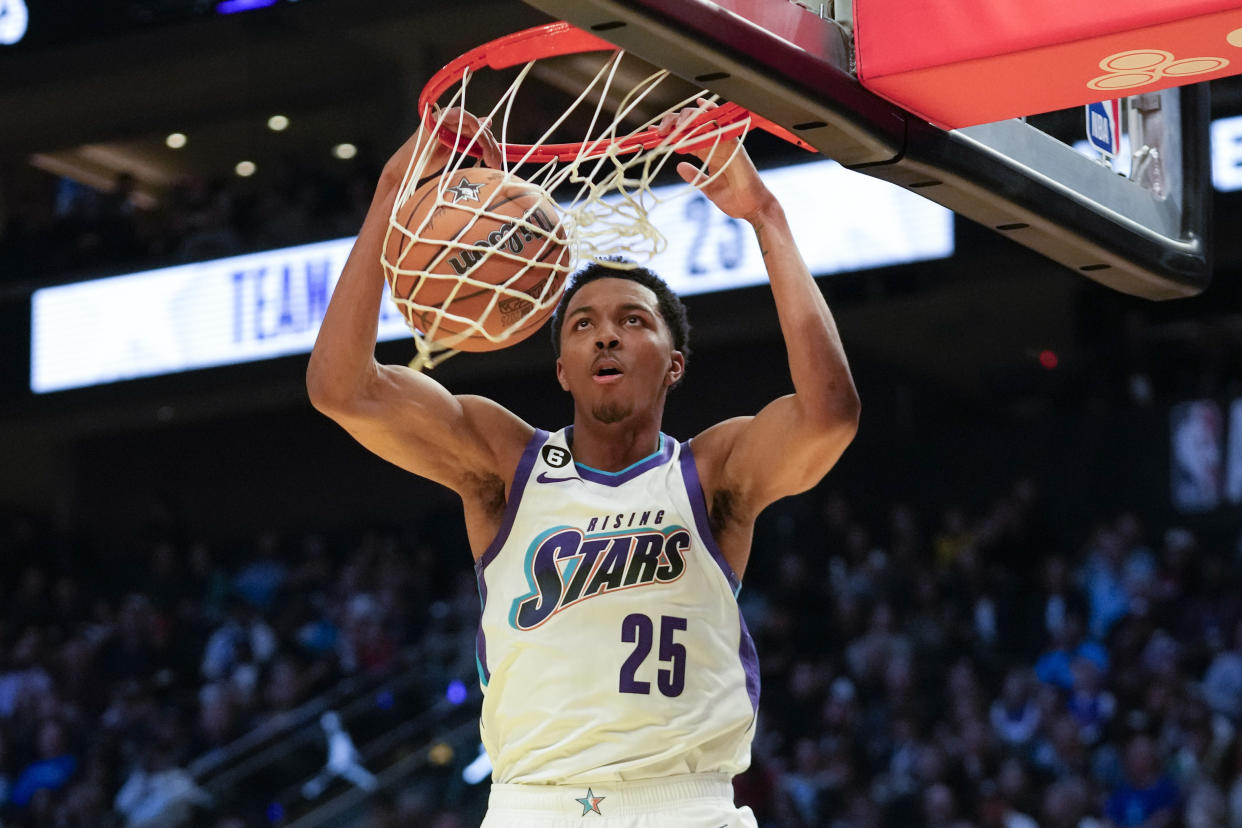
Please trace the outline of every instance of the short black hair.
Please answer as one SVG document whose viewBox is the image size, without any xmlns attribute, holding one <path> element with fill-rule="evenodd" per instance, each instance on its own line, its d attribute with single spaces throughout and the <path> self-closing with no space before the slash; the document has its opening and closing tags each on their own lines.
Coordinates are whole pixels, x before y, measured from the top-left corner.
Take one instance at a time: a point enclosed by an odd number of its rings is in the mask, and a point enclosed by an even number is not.
<svg viewBox="0 0 1242 828">
<path fill-rule="evenodd" d="M 672 335 L 674 348 L 681 352 L 687 363 L 690 355 L 689 344 L 690 326 L 686 309 L 681 300 L 665 281 L 653 272 L 618 255 L 594 260 L 573 275 L 552 316 L 551 335 L 554 352 L 558 359 L 561 353 L 560 342 L 565 312 L 575 293 L 588 283 L 604 278 L 617 278 L 631 280 L 651 290 L 658 300 L 658 309 Z"/>
</svg>

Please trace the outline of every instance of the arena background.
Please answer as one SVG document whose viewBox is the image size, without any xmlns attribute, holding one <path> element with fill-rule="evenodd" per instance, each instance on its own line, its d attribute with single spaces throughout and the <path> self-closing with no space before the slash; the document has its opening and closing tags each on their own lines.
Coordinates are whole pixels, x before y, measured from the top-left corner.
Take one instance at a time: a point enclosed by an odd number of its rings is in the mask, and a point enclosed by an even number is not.
<svg viewBox="0 0 1242 828">
<path fill-rule="evenodd" d="M 0 49 L 0 799 L 3 825 L 476 825 L 486 787 L 461 779 L 478 746 L 471 724 L 478 704 L 468 649 L 478 603 L 455 500 L 369 455 L 306 402 L 303 355 L 40 395 L 29 391 L 30 294 L 41 287 L 354 233 L 381 163 L 415 125 L 413 101 L 428 74 L 472 44 L 546 20 L 521 2 L 408 3 L 391 0 L 302 0 L 220 15 L 215 2 L 30 2 L 31 38 Z M 1088 825 L 1132 790 L 1176 790 L 1170 825 L 1242 825 L 1242 750 L 1234 733 L 1242 708 L 1240 499 L 1225 484 L 1242 470 L 1242 396 L 1241 195 L 1225 186 L 1213 193 L 1215 276 L 1202 296 L 1158 305 L 1113 293 L 962 219 L 954 221 L 955 253 L 947 259 L 822 277 L 859 385 L 864 417 L 858 439 L 820 488 L 774 507 L 761 523 L 743 602 L 763 663 L 765 724 L 738 792 L 767 826 L 1020 824 Z M 726 416 L 749 413 L 788 388 L 781 342 L 766 287 L 689 297 L 694 351 L 684 386 L 671 395 L 664 430 L 683 438 Z M 435 373 L 451 390 L 491 396 L 537 425 L 558 427 L 568 415 L 544 334 L 505 352 L 454 358 Z M 1193 401 L 1216 407 L 1215 444 L 1203 459 L 1216 493 L 1189 510 L 1175 505 L 1172 428 Z M 372 794 L 336 776 L 313 799 L 301 791 L 327 757 L 319 713 L 337 709 L 380 787 Z M 1213 119 L 1242 116 L 1242 82 L 1213 82 Z M 761 167 L 802 160 L 759 136 L 750 146 Z M 1097 649 L 1055 637 L 1050 613 L 1071 616 Z M 1024 710 L 1039 720 L 1021 739 L 995 710 Z M 1227 173 L 1242 164 L 1242 144 L 1236 138 L 1214 147 Z M 1063 682 L 1043 657 L 1060 653 L 1080 669 Z M 123 210 L 110 194 L 120 173 L 136 177 Z M 381 359 L 408 360 L 409 342 L 382 343 Z M 1078 112 L 1048 119 L 1066 136 L 1081 129 Z M 825 192 L 825 218 L 852 209 Z M 328 150 L 348 140 L 359 153 L 343 161 Z M 173 130 L 189 136 L 181 152 L 163 146 Z M 264 126 L 275 112 L 291 121 L 280 134 Z M 232 171 L 244 157 L 258 166 L 246 180 Z"/>
</svg>

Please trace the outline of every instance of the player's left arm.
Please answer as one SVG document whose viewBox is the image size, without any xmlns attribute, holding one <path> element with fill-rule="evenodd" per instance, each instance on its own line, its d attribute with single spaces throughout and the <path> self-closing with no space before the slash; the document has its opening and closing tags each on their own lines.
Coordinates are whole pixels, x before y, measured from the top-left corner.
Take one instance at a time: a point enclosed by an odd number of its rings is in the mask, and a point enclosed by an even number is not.
<svg viewBox="0 0 1242 828">
<path fill-rule="evenodd" d="M 764 183 L 745 151 L 735 140 L 693 154 L 707 160 L 709 173 L 724 165 L 719 174 L 701 189 L 724 213 L 752 224 L 767 271 L 786 348 L 794 393 L 771 402 L 753 417 L 729 420 L 710 429 L 695 439 L 696 457 L 709 467 L 701 470 L 710 505 L 717 493 L 725 492 L 734 518 L 746 523 L 776 499 L 812 488 L 836 463 L 856 433 L 861 406 L 837 326 L 796 245 L 783 208 Z M 677 169 L 687 181 L 695 181 L 695 167 L 683 161 Z"/>
</svg>

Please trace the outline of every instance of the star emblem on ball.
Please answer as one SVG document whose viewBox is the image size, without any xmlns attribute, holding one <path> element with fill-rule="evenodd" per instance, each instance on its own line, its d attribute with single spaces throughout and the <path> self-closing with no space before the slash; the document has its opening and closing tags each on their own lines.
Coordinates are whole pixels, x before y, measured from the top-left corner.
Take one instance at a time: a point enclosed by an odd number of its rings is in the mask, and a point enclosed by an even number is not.
<svg viewBox="0 0 1242 828">
<path fill-rule="evenodd" d="M 445 188 L 444 193 L 452 193 L 453 199 L 452 203 L 456 204 L 462 201 L 469 201 L 480 202 L 479 190 L 483 187 L 483 183 L 471 183 L 467 177 L 463 176 L 457 185 Z"/>
<path fill-rule="evenodd" d="M 583 808 L 582 817 L 592 812 L 603 816 L 598 804 L 607 797 L 601 796 L 595 796 L 591 788 L 589 787 L 585 797 L 575 799 Z"/>
</svg>

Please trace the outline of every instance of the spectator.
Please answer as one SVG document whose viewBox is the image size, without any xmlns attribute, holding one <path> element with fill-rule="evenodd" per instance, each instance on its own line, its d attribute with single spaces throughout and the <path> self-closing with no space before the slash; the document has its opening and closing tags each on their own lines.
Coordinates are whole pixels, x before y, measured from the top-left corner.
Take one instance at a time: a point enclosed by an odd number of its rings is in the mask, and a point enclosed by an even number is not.
<svg viewBox="0 0 1242 828">
<path fill-rule="evenodd" d="M 1031 677 L 1029 669 L 1014 667 L 1009 670 L 1004 680 L 1002 695 L 992 703 L 989 713 L 991 724 L 999 739 L 1007 746 L 1018 749 L 1024 748 L 1033 740 L 1041 720 L 1039 708 L 1034 701 L 1031 689 Z"/>
<path fill-rule="evenodd" d="M 254 607 L 263 611 L 271 609 L 288 576 L 288 568 L 281 558 L 279 541 L 274 533 L 268 532 L 263 534 L 258 543 L 255 557 L 245 564 L 234 579 L 233 586 L 237 594 Z"/>
<path fill-rule="evenodd" d="M 936 783 L 926 789 L 922 798 L 922 810 L 925 828 L 952 828 L 957 824 L 956 817 L 956 802 L 952 791 L 946 784 Z"/>
<path fill-rule="evenodd" d="M 40 791 L 57 791 L 67 784 L 77 769 L 79 759 L 69 750 L 65 725 L 55 718 L 48 718 L 39 723 L 37 733 L 37 744 L 38 758 L 23 769 L 14 783 L 9 800 L 19 808 L 29 807 Z"/>
<path fill-rule="evenodd" d="M 1102 672 L 1108 670 L 1109 658 L 1107 649 L 1097 641 L 1084 637 L 1080 618 L 1070 612 L 1065 618 L 1060 628 L 1060 636 L 1054 639 L 1052 647 L 1043 654 L 1035 664 L 1035 673 L 1040 680 L 1066 692 L 1072 691 L 1074 685 L 1073 664 L 1078 659 L 1084 659 L 1095 664 Z"/>
<path fill-rule="evenodd" d="M 135 767 L 115 796 L 115 807 L 126 819 L 126 828 L 174 828 L 188 823 L 196 807 L 205 808 L 212 804 L 212 798 L 197 786 L 186 771 L 174 765 L 172 745 L 157 743 L 149 747 L 141 764 Z"/>
<path fill-rule="evenodd" d="M 1154 741 L 1148 735 L 1140 733 L 1131 737 L 1125 748 L 1125 780 L 1110 793 L 1105 808 L 1105 814 L 1109 828 L 1127 828 L 1132 825 L 1147 828 L 1170 828 L 1176 824 L 1180 795 L 1173 781 L 1162 770 Z"/>
<path fill-rule="evenodd" d="M 1123 537 L 1113 526 L 1102 526 L 1097 528 L 1087 553 L 1087 560 L 1084 570 L 1084 582 L 1088 599 L 1088 621 L 1087 630 L 1090 636 L 1097 640 L 1105 639 L 1115 623 L 1127 614 L 1130 607 L 1129 596 L 1125 589 L 1123 569 L 1126 551 Z"/>
<path fill-rule="evenodd" d="M 1227 717 L 1237 726 L 1242 726 L 1242 618 L 1234 627 L 1232 647 L 1216 654 L 1204 676 L 1202 691 L 1207 704 L 1216 712 Z"/>
<path fill-rule="evenodd" d="M 1028 815 L 1013 809 L 995 782 L 987 779 L 979 787 L 981 800 L 979 806 L 979 828 L 1039 828 L 1038 823 Z"/>
<path fill-rule="evenodd" d="M 1093 745 L 1100 741 L 1115 712 L 1116 702 L 1113 696 L 1103 685 L 1103 672 L 1097 662 L 1085 657 L 1077 657 L 1070 663 L 1073 680 L 1067 703 L 1068 710 L 1078 724 L 1080 737 L 1085 744 Z"/>
<path fill-rule="evenodd" d="M 1090 794 L 1088 785 L 1082 778 L 1075 776 L 1066 776 L 1056 781 L 1045 789 L 1041 811 L 1041 828 L 1101 828 L 1102 824 L 1099 820 L 1089 815 L 1090 809 Z"/>
</svg>

